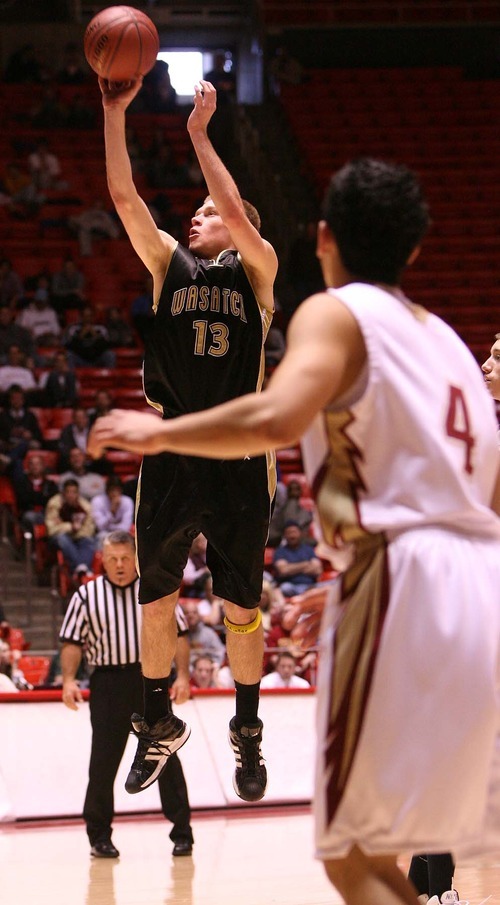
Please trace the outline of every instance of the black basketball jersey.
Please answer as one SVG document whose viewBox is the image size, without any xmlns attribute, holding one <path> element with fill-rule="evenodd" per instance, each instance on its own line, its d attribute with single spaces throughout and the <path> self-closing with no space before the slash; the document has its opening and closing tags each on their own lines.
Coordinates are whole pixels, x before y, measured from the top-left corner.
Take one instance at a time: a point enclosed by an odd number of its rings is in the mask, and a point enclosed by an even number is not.
<svg viewBox="0 0 500 905">
<path fill-rule="evenodd" d="M 264 371 L 263 347 L 272 316 L 258 302 L 236 251 L 224 250 L 214 261 L 197 258 L 185 247 L 178 244 L 169 266 L 158 303 L 145 340 L 144 387 L 148 401 L 162 408 L 165 417 L 202 410 L 261 388 Z"/>
</svg>

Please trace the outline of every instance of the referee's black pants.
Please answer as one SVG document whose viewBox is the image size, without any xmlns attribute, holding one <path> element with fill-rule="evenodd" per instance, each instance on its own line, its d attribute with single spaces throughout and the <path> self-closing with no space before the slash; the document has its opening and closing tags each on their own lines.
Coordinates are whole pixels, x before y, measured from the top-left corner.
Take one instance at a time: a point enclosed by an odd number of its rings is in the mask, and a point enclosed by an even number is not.
<svg viewBox="0 0 500 905">
<path fill-rule="evenodd" d="M 83 815 L 91 845 L 111 839 L 114 810 L 114 783 L 131 728 L 130 718 L 133 711 L 141 712 L 143 703 L 142 673 L 138 663 L 125 667 L 96 668 L 90 679 L 90 713 L 92 729 L 92 738 L 88 785 L 84 804 Z M 164 816 L 174 824 L 169 836 L 173 841 L 193 841 L 190 819 L 191 814 L 186 783 L 179 757 L 175 754 L 168 759 L 166 767 L 158 782 L 162 810 Z"/>
</svg>

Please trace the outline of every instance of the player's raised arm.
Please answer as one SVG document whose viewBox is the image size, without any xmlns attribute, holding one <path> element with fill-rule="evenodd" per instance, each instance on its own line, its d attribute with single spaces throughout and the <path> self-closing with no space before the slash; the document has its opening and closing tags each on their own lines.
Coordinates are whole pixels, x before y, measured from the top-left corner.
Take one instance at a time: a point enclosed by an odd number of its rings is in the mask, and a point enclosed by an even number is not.
<svg viewBox="0 0 500 905">
<path fill-rule="evenodd" d="M 126 145 L 125 130 L 126 109 L 138 93 L 142 85 L 142 79 L 129 83 L 127 87 L 120 88 L 100 77 L 99 82 L 103 98 L 107 180 L 110 193 L 117 212 L 135 250 L 153 276 L 162 281 L 167 267 L 177 242 L 173 237 L 158 229 L 147 206 L 138 193 L 133 180 L 131 164 Z"/>
<path fill-rule="evenodd" d="M 272 309 L 273 305 L 271 292 L 277 269 L 277 258 L 274 249 L 260 234 L 247 217 L 241 196 L 234 180 L 216 152 L 208 136 L 207 127 L 216 109 L 216 90 L 210 82 L 203 80 L 195 87 L 194 106 L 187 124 L 188 131 L 205 179 L 209 194 L 215 206 L 230 234 L 235 247 L 240 254 L 257 295 L 264 305 Z"/>
</svg>

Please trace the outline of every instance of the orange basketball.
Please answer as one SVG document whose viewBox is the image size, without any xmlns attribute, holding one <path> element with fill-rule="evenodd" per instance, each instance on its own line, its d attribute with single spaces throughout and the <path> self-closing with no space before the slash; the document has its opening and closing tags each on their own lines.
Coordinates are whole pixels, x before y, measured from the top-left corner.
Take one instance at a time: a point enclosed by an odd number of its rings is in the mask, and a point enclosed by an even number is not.
<svg viewBox="0 0 500 905">
<path fill-rule="evenodd" d="M 100 76 L 112 82 L 123 82 L 135 80 L 150 71 L 156 60 L 159 49 L 159 37 L 156 27 L 149 17 L 140 10 L 127 6 L 112 6 L 104 9 L 95 15 L 87 26 L 84 37 L 84 50 L 87 61 L 93 70 Z"/>
</svg>

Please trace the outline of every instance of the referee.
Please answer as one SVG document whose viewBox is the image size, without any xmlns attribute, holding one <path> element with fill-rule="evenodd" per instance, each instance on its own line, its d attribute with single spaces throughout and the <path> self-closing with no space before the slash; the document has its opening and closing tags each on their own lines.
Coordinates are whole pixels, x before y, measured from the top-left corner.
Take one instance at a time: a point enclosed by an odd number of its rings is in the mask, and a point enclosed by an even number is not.
<svg viewBox="0 0 500 905">
<path fill-rule="evenodd" d="M 83 700 L 76 676 L 83 654 L 92 669 L 90 684 L 90 713 L 92 728 L 92 740 L 88 784 L 83 813 L 91 848 L 91 856 L 103 858 L 117 858 L 120 854 L 111 841 L 114 807 L 113 786 L 130 730 L 130 709 L 141 711 L 143 692 L 139 648 L 141 609 L 138 603 L 138 577 L 135 565 L 135 541 L 127 531 L 114 531 L 105 538 L 103 546 L 103 566 L 106 573 L 81 586 L 72 596 L 60 632 L 63 689 L 62 698 L 65 705 L 74 711 Z M 166 767 L 158 781 L 163 814 L 174 824 L 169 836 L 174 843 L 173 856 L 191 855 L 193 838 L 190 822 L 190 808 L 184 774 L 178 757 L 175 753 L 168 758 Z M 178 639 L 176 658 L 177 676 L 170 689 L 171 699 L 179 704 L 189 699 L 189 646 L 187 638 L 187 627 L 181 607 L 176 607 Z"/>
</svg>

